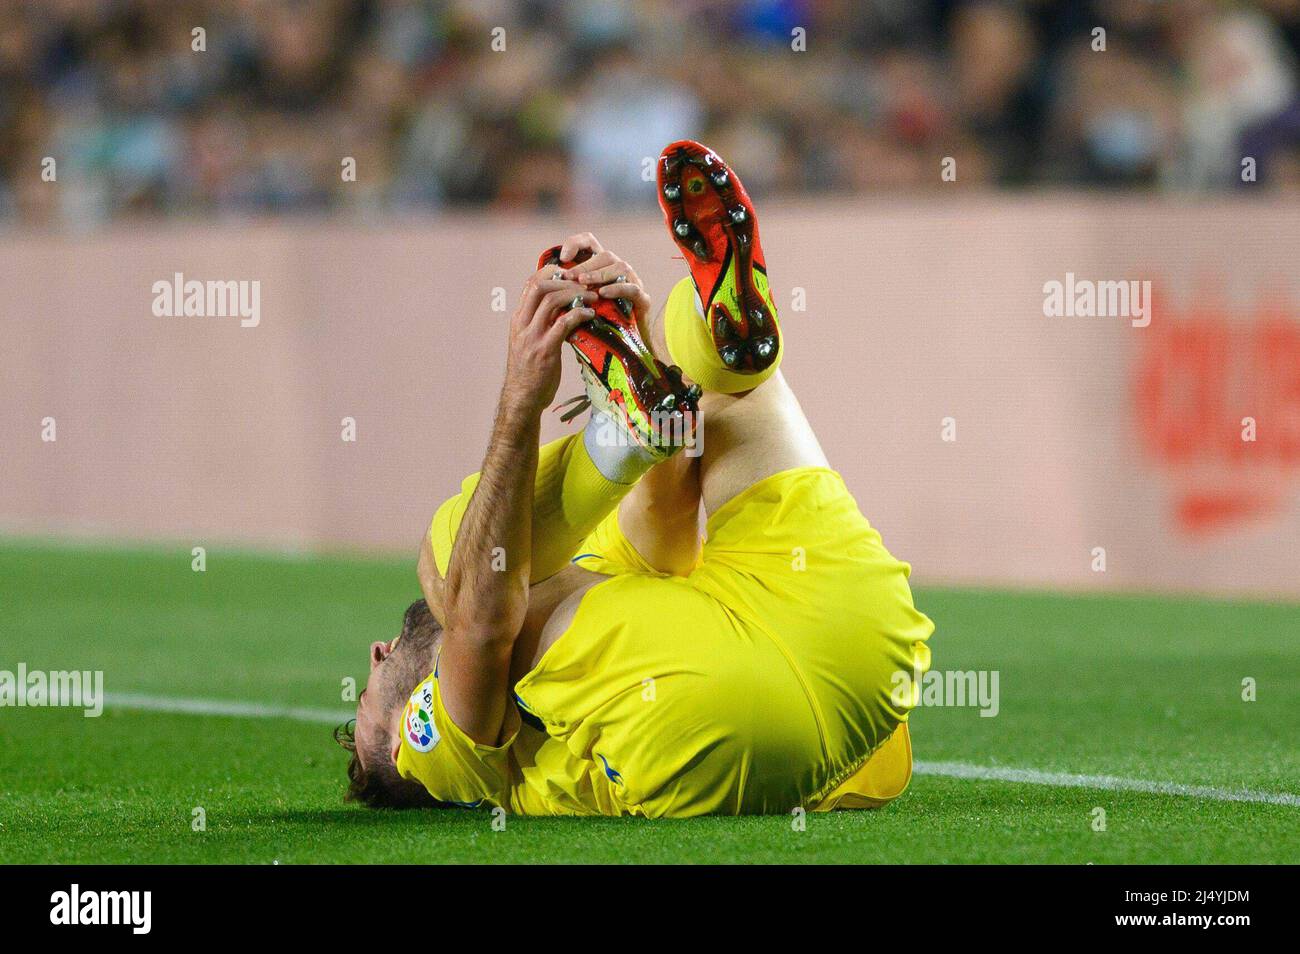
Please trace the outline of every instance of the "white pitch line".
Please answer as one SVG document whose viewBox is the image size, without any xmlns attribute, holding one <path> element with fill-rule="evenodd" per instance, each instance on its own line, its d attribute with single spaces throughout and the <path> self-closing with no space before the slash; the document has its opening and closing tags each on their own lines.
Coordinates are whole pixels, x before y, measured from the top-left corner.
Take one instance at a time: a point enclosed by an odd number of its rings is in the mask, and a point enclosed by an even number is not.
<svg viewBox="0 0 1300 954">
<path fill-rule="evenodd" d="M 1217 801 L 1258 803 L 1300 806 L 1300 794 L 1264 792 L 1247 789 L 1232 789 L 1102 775 L 1047 772 L 1038 770 L 976 765 L 970 763 L 917 761 L 914 765 L 915 774 L 963 779 L 1041 785 L 1053 787 L 1124 791 L 1177 796 Z M 293 707 L 220 700 L 124 693 L 105 693 L 107 707 L 206 716 L 220 716 L 242 718 L 278 718 L 320 724 L 336 725 L 353 717 L 353 712 L 306 707 Z"/>
<path fill-rule="evenodd" d="M 160 712 L 171 712 L 184 714 L 246 718 L 277 718 L 314 723 L 335 725 L 353 718 L 354 712 L 305 707 L 294 707 L 197 698 L 172 697 L 125 693 L 105 693 L 105 703 L 108 707 Z"/>
<path fill-rule="evenodd" d="M 953 778 L 1043 785 L 1054 787 L 1109 790 L 1180 796 L 1215 801 L 1261 803 L 1300 806 L 1300 794 L 1265 792 L 1247 789 L 1233 789 L 1111 776 L 1048 772 L 1030 769 L 982 766 L 958 762 L 935 762 L 919 761 L 914 763 L 914 773 Z"/>
</svg>

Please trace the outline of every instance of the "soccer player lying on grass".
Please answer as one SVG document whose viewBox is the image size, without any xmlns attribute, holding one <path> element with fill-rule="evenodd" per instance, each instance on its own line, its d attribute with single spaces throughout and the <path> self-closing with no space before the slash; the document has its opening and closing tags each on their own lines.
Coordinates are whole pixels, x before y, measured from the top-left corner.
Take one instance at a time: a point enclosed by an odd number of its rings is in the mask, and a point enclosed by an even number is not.
<svg viewBox="0 0 1300 954">
<path fill-rule="evenodd" d="M 693 275 L 676 286 L 657 322 L 635 271 L 586 234 L 545 253 L 511 322 L 506 375 L 483 468 L 438 510 L 420 553 L 419 574 L 426 599 L 409 609 L 400 638 L 372 645 L 370 681 L 358 704 L 348 796 L 371 805 L 493 805 L 515 813 L 690 816 L 879 806 L 900 794 L 910 778 L 909 699 L 894 699 L 892 673 L 927 668 L 931 622 L 913 607 L 905 565 L 887 553 L 824 454 L 778 367 L 783 348 L 751 202 L 732 171 L 702 145 L 681 141 L 666 148 L 659 165 L 660 204 Z M 592 414 L 583 432 L 538 448 L 541 413 L 555 397 L 566 338 L 579 358 Z M 706 423 L 708 437 L 702 457 L 676 453 Z M 702 548 L 699 506 L 708 516 Z"/>
</svg>

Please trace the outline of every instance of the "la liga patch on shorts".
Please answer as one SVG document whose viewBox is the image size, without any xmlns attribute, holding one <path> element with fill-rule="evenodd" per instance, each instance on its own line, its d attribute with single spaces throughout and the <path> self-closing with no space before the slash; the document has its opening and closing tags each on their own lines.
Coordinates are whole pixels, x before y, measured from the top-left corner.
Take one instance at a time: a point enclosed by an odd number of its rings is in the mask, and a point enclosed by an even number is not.
<svg viewBox="0 0 1300 954">
<path fill-rule="evenodd" d="M 433 696 L 432 681 L 429 680 L 419 686 L 407 702 L 404 713 L 403 722 L 406 743 L 414 750 L 420 752 L 428 752 L 439 742 L 440 736 L 433 722 Z"/>
</svg>

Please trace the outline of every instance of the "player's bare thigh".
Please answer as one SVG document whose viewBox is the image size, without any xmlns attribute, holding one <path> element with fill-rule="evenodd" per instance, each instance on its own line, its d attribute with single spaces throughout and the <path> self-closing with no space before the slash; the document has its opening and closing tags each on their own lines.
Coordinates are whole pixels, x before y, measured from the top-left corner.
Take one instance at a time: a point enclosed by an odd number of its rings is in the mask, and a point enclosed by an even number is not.
<svg viewBox="0 0 1300 954">
<path fill-rule="evenodd" d="M 701 402 L 704 452 L 700 459 L 702 496 L 707 513 L 711 514 L 733 497 L 770 475 L 795 468 L 828 466 L 827 459 L 798 401 L 782 373 L 778 372 L 754 390 L 737 395 L 706 394 Z"/>
<path fill-rule="evenodd" d="M 797 399 L 782 373 L 778 372 L 756 388 L 741 394 L 706 393 L 701 400 L 703 454 L 699 460 L 701 491 L 706 513 L 710 514 L 748 487 L 773 474 L 799 467 L 828 466 L 827 459 Z M 665 339 L 662 307 L 641 330 L 655 355 L 666 362 L 671 362 Z"/>
<path fill-rule="evenodd" d="M 587 571 L 571 565 L 554 577 L 530 588 L 530 602 L 529 613 L 512 661 L 511 679 L 513 683 L 538 664 L 545 653 L 571 626 L 583 597 L 590 588 L 610 578 L 606 575 Z"/>
</svg>

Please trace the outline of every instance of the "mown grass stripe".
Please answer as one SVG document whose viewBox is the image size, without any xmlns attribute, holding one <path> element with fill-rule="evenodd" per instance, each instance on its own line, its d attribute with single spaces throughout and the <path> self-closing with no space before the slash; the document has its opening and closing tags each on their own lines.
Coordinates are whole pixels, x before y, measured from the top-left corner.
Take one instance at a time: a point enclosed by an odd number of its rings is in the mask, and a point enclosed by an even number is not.
<svg viewBox="0 0 1300 954">
<path fill-rule="evenodd" d="M 1101 775 L 1048 772 L 1031 769 L 983 766 L 958 762 L 937 762 L 919 761 L 913 765 L 916 774 L 962 779 L 1042 785 L 1056 787 L 1140 792 L 1228 802 L 1243 802 L 1300 806 L 1300 794 L 1263 792 L 1244 788 L 1234 789 Z"/>
<path fill-rule="evenodd" d="M 1282 792 L 1265 792 L 1243 788 L 1235 789 L 1113 776 L 1052 772 L 1029 769 L 978 765 L 951 761 L 917 761 L 913 767 L 916 774 L 961 779 L 1039 785 L 1054 787 L 1138 792 L 1228 802 L 1243 802 L 1300 807 L 1300 795 Z M 204 716 L 218 716 L 244 718 L 276 718 L 320 724 L 336 725 L 353 717 L 352 711 L 306 707 L 294 707 L 211 699 L 124 693 L 106 693 L 105 702 L 108 707 Z"/>
</svg>

